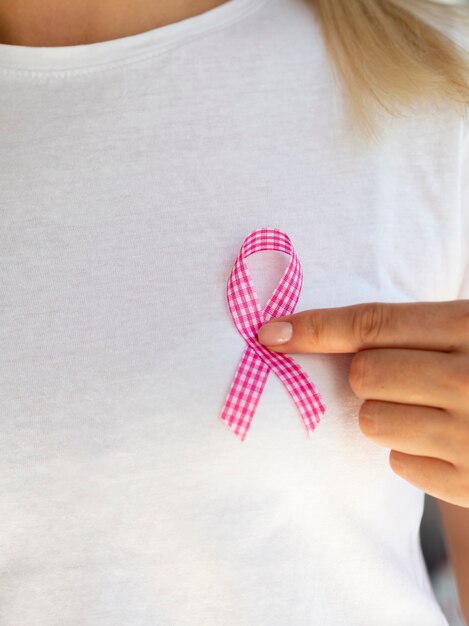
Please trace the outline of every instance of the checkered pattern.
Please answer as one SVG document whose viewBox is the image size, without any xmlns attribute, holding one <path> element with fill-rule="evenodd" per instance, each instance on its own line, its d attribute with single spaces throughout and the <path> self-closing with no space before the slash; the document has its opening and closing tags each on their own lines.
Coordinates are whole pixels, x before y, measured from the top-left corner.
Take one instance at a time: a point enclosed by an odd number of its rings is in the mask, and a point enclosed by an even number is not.
<svg viewBox="0 0 469 626">
<path fill-rule="evenodd" d="M 226 398 L 220 417 L 239 438 L 244 441 L 266 382 L 270 369 L 276 374 L 289 392 L 304 422 L 309 437 L 326 408 L 314 386 L 307 375 L 294 360 L 285 354 L 271 352 L 257 341 L 257 330 L 270 319 L 293 313 L 301 291 L 303 279 L 302 269 L 288 235 L 275 228 L 264 228 L 253 231 L 245 238 L 228 280 L 226 293 L 229 308 L 234 322 L 239 332 L 247 343 Z M 291 256 L 291 260 L 282 277 L 262 312 L 244 260 L 253 253 L 263 250 L 274 250 L 286 253 Z"/>
</svg>

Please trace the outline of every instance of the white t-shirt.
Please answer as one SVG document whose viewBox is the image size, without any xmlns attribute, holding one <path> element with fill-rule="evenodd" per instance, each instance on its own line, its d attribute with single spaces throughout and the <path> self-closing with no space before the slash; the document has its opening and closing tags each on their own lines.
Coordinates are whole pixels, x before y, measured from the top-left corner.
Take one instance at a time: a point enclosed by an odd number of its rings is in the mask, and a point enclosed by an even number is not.
<svg viewBox="0 0 469 626">
<path fill-rule="evenodd" d="M 381 142 L 347 139 L 343 101 L 311 9 L 304 0 L 231 0 L 198 16 L 129 37 L 81 46 L 42 48 L 0 45 L 0 624 L 10 626 L 442 626 L 447 623 L 431 590 L 418 539 L 425 494 L 390 470 L 389 450 L 364 437 L 358 425 L 359 400 L 351 390 L 347 377 L 352 354 L 301 354 L 292 356 L 314 382 L 328 409 L 309 438 L 291 397 L 279 379 L 271 372 L 244 442 L 218 417 L 245 345 L 229 313 L 224 289 L 244 237 L 256 228 L 273 227 L 288 233 L 305 274 L 296 311 L 375 301 L 404 302 L 469 298 L 467 230 L 469 210 L 462 182 L 468 125 L 452 112 L 419 109 L 389 126 Z M 273 291 L 289 259 L 279 252 L 261 252 L 247 259 L 262 305 Z"/>
</svg>

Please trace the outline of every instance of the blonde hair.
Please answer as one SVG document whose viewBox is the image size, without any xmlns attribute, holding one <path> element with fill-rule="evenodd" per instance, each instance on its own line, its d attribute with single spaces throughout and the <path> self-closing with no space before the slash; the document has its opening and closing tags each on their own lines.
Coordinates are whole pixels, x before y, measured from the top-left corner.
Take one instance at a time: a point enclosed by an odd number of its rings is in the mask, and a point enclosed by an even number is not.
<svg viewBox="0 0 469 626">
<path fill-rule="evenodd" d="M 402 114 L 408 107 L 426 100 L 453 105 L 462 115 L 467 111 L 469 104 L 469 50 L 457 44 L 455 36 L 445 34 L 439 26 L 447 26 L 452 33 L 461 34 L 469 45 L 469 5 L 457 7 L 432 3 L 428 0 L 310 0 L 318 18 L 333 65 L 347 95 L 354 120 L 368 135 L 376 135 L 378 117 L 385 111 L 392 115 Z"/>
</svg>

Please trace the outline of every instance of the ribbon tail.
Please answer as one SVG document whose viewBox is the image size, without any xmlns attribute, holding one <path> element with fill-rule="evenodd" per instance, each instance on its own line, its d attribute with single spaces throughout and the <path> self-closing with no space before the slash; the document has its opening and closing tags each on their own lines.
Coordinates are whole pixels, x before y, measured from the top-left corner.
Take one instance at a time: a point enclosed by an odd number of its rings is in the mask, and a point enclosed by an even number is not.
<svg viewBox="0 0 469 626">
<path fill-rule="evenodd" d="M 248 345 L 244 350 L 220 415 L 221 419 L 227 424 L 230 429 L 244 441 L 269 374 L 270 367 L 260 359 L 253 348 Z"/>
<path fill-rule="evenodd" d="M 272 363 L 271 368 L 285 386 L 297 407 L 302 418 L 309 437 L 321 420 L 321 416 L 325 413 L 326 407 L 319 393 L 304 370 L 292 359 L 284 354 L 279 355 L 281 359 L 277 359 Z"/>
</svg>

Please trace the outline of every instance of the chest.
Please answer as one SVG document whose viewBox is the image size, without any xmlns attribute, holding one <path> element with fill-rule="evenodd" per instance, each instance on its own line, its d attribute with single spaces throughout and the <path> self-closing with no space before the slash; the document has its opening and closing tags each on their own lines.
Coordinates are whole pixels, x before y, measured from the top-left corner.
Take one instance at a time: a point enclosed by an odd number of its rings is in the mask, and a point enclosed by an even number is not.
<svg viewBox="0 0 469 626">
<path fill-rule="evenodd" d="M 47 119 L 55 141 L 34 134 L 26 125 L 15 143 L 13 159 L 21 164 L 14 176 L 0 173 L 5 208 L 0 228 L 2 307 L 0 314 L 0 374 L 4 465 L 22 459 L 33 491 L 39 464 L 60 493 L 58 480 L 64 467 L 75 467 L 71 472 L 94 471 L 107 485 L 114 475 L 151 476 L 151 497 L 179 510 L 181 493 L 197 493 L 202 484 L 209 501 L 224 497 L 227 481 L 247 490 L 254 502 L 265 493 L 266 482 L 285 502 L 299 492 L 282 489 L 284 477 L 302 475 L 304 489 L 328 467 L 328 477 L 314 497 L 339 489 L 342 495 L 360 481 L 374 492 L 373 507 L 381 497 L 391 508 L 397 486 L 389 471 L 386 451 L 363 438 L 357 423 L 359 403 L 347 383 L 351 355 L 314 354 L 294 356 L 323 396 L 328 410 L 312 440 L 308 439 L 287 390 L 275 376 L 270 374 L 246 442 L 241 444 L 218 418 L 245 345 L 232 322 L 226 302 L 226 282 L 244 237 L 255 228 L 275 227 L 289 234 L 303 270 L 303 285 L 296 310 L 347 305 L 360 302 L 450 299 L 455 294 L 460 272 L 460 217 L 457 207 L 455 135 L 438 151 L 434 139 L 413 128 L 413 142 L 404 142 L 405 127 L 378 147 L 352 147 L 339 131 L 323 127 L 324 102 L 315 117 L 308 114 L 308 92 L 298 95 L 301 123 L 292 119 L 288 98 L 261 115 L 266 93 L 244 96 L 243 104 L 223 93 L 206 106 L 197 99 L 192 109 L 160 107 L 158 116 L 150 112 L 154 99 L 142 99 L 142 119 L 135 127 L 135 115 L 109 105 L 108 115 L 98 113 L 76 132 L 78 117 Z M 249 265 L 261 304 L 266 302 L 285 268 L 285 257 L 272 251 L 250 256 Z"/>
</svg>

